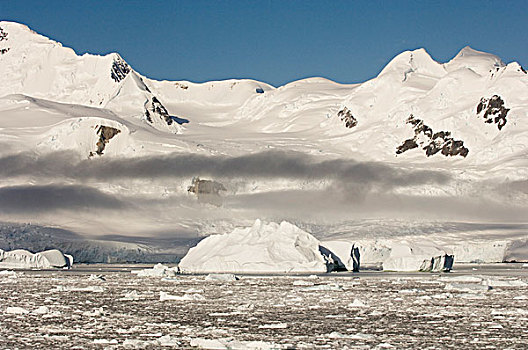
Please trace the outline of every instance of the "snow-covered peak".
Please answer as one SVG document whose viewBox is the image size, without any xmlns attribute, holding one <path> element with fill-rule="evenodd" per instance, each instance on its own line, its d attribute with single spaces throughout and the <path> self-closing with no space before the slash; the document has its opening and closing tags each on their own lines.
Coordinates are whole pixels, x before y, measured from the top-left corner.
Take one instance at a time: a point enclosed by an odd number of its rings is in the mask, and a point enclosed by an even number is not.
<svg viewBox="0 0 528 350">
<path fill-rule="evenodd" d="M 460 69 L 470 69 L 482 76 L 487 75 L 505 66 L 504 62 L 497 56 L 492 54 L 476 50 L 468 46 L 466 46 L 451 60 L 448 63 L 444 64 L 445 69 L 450 72 Z"/>
<path fill-rule="evenodd" d="M 445 75 L 445 71 L 443 67 L 430 56 L 424 48 L 420 48 L 412 51 L 405 51 L 399 54 L 390 61 L 381 72 L 379 76 L 386 75 L 392 73 L 399 73 L 407 74 L 416 72 L 423 75 L 438 77 Z"/>
<path fill-rule="evenodd" d="M 24 25 L 11 22 L 0 22 L 3 40 L 0 41 L 0 74 L 3 78 L 3 83 L 0 87 L 0 97 L 11 94 L 21 94 L 61 102 L 101 107 L 105 106 L 118 89 L 117 83 L 130 71 L 128 64 L 117 54 L 111 54 L 103 56 L 87 54 L 79 56 L 71 49 L 63 46 L 57 42 L 34 32 Z"/>
</svg>

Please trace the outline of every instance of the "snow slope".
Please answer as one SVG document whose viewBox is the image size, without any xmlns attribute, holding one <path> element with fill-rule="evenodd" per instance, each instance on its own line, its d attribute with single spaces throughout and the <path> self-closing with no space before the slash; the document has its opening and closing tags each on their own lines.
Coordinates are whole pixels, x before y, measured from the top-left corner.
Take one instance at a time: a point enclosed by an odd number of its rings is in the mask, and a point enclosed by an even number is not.
<svg viewBox="0 0 528 350">
<path fill-rule="evenodd" d="M 528 208 L 528 74 L 517 62 L 504 63 L 499 57 L 467 47 L 447 63 L 436 62 L 423 48 L 398 54 L 375 78 L 360 84 L 339 84 L 323 78 L 308 78 L 277 87 L 249 79 L 195 83 L 187 81 L 155 81 L 138 73 L 118 54 L 80 56 L 55 41 L 38 34 L 22 24 L 2 21 L 0 25 L 0 148 L 0 220 L 7 222 L 31 222 L 68 229 L 83 234 L 179 237 L 183 231 L 193 237 L 226 232 L 259 218 L 279 222 L 285 219 L 300 225 L 340 226 L 345 230 L 351 220 L 372 219 L 380 223 L 370 234 L 375 235 L 390 220 L 449 222 L 526 223 Z M 428 237 L 443 247 L 453 247 L 469 239 L 480 248 L 501 240 L 513 248 L 502 256 L 520 257 L 525 245 L 507 230 L 498 238 L 483 232 L 459 232 L 447 237 Z M 55 200 L 34 210 L 30 208 L 46 201 L 38 199 L 28 204 L 7 199 L 10 192 L 48 189 L 58 198 L 71 198 L 70 186 L 82 185 L 96 197 L 79 198 L 75 205 L 62 205 Z M 219 182 L 225 189 L 215 201 L 214 208 L 187 191 L 194 177 Z M 390 231 L 383 239 L 403 233 Z"/>
</svg>

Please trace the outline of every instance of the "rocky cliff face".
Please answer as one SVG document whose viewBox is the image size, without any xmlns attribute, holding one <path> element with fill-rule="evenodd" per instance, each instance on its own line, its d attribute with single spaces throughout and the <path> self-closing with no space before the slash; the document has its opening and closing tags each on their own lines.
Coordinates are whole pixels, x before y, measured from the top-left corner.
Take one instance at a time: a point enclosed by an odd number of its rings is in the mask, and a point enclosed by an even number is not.
<svg viewBox="0 0 528 350">
<path fill-rule="evenodd" d="M 96 134 L 99 135 L 99 139 L 96 144 L 97 149 L 96 149 L 95 153 L 100 156 L 100 155 L 104 155 L 103 154 L 104 149 L 111 139 L 121 132 L 119 129 L 108 126 L 107 126 L 102 125 L 97 128 Z M 90 157 L 94 156 L 94 152 L 90 152 Z"/>
<path fill-rule="evenodd" d="M 175 123 L 181 125 L 189 122 L 189 120 L 182 118 L 170 115 L 168 111 L 160 101 L 153 95 L 150 101 L 147 105 L 145 111 L 145 117 L 150 124 L 154 123 L 153 116 L 165 122 L 169 126 Z"/>
<path fill-rule="evenodd" d="M 346 107 L 343 108 L 343 109 L 339 111 L 337 115 L 338 115 L 345 124 L 346 128 L 351 128 L 356 127 L 358 123 L 357 119 L 353 116 L 351 111 Z"/>
<path fill-rule="evenodd" d="M 8 39 L 8 33 L 3 30 L 4 29 L 0 27 L 0 42 L 9 40 Z M 0 50 L 0 54 L 2 55 L 8 52 L 11 49 L 8 47 L 1 47 Z"/>
<path fill-rule="evenodd" d="M 483 117 L 485 123 L 491 124 L 495 123 L 500 131 L 505 126 L 507 122 L 506 117 L 510 109 L 506 108 L 503 99 L 497 95 L 493 95 L 491 98 L 487 99 L 483 97 L 480 102 L 477 106 L 477 115 Z"/>
<path fill-rule="evenodd" d="M 130 68 L 128 64 L 120 57 L 117 57 L 113 62 L 111 70 L 111 77 L 115 82 L 119 82 L 124 79 L 129 72 L 130 72 Z"/>
<path fill-rule="evenodd" d="M 465 146 L 463 141 L 454 139 L 449 131 L 443 131 L 435 132 L 427 125 L 422 120 L 415 117 L 411 114 L 406 123 L 412 125 L 415 134 L 413 138 L 405 140 L 396 150 L 396 154 L 401 154 L 411 149 L 422 147 L 427 157 L 440 153 L 445 156 L 459 156 L 466 157 L 470 151 Z"/>
</svg>

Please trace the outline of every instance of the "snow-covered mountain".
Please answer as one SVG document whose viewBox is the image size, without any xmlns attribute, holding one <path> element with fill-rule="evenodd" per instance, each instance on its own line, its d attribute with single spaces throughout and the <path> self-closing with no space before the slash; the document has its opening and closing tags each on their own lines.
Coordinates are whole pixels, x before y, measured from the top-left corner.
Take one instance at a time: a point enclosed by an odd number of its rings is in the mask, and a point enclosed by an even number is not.
<svg viewBox="0 0 528 350">
<path fill-rule="evenodd" d="M 255 80 L 232 80 L 195 83 L 184 81 L 155 81 L 139 74 L 117 52 L 102 56 L 87 54 L 79 56 L 74 51 L 17 23 L 0 21 L 0 220 L 48 224 L 87 234 L 151 234 L 189 231 L 207 234 L 223 231 L 264 216 L 279 221 L 286 218 L 301 225 L 369 218 L 457 221 L 525 222 L 528 211 L 528 73 L 516 62 L 505 64 L 499 57 L 466 47 L 447 63 L 436 62 L 423 48 L 398 54 L 375 78 L 360 84 L 343 85 L 321 78 L 302 79 L 277 88 Z M 219 182 L 225 191 L 210 194 L 222 198 L 211 205 L 196 201 L 195 194 L 186 191 L 195 176 Z M 50 202 L 20 199 L 21 191 L 38 191 Z M 82 185 L 85 192 L 71 191 L 74 185 Z M 56 203 L 66 197 L 65 205 Z"/>
</svg>

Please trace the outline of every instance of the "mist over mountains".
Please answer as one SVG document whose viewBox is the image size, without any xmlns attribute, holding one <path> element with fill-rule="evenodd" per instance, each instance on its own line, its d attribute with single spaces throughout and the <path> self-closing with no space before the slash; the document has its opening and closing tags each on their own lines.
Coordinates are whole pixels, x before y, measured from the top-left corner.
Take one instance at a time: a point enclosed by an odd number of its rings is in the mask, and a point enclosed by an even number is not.
<svg viewBox="0 0 528 350">
<path fill-rule="evenodd" d="M 247 224 L 258 218 L 278 221 L 287 219 L 302 226 L 366 236 L 377 234 L 375 225 L 364 231 L 349 223 L 376 220 L 381 226 L 388 222 L 440 222 L 428 235 L 441 234 L 442 223 L 467 222 L 481 224 L 512 223 L 503 232 L 505 238 L 524 230 L 528 209 L 528 74 L 517 62 L 504 63 L 499 57 L 466 47 L 447 63 L 434 62 L 424 48 L 400 53 L 373 79 L 360 84 L 344 85 L 321 78 L 309 78 L 278 87 L 252 80 L 226 80 L 198 84 L 186 81 L 156 81 L 140 75 L 118 54 L 77 56 L 74 51 L 17 23 L 0 22 L 0 189 L 0 221 L 23 225 L 29 223 L 69 230 L 85 237 L 116 235 L 141 238 L 195 238 Z M 188 192 L 194 178 L 222 184 L 222 191 Z M 474 239 L 485 239 L 488 232 L 481 233 L 474 233 Z M 464 225 L 460 224 L 461 236 L 468 237 Z M 406 228 L 392 235 L 403 235 Z"/>
</svg>

